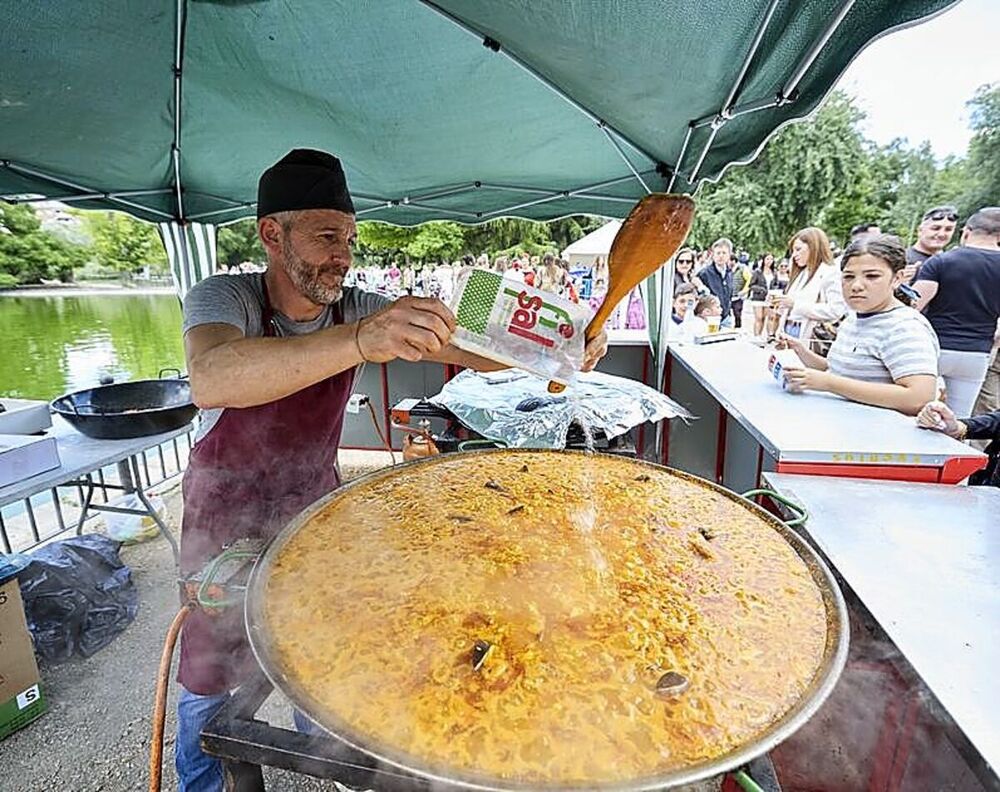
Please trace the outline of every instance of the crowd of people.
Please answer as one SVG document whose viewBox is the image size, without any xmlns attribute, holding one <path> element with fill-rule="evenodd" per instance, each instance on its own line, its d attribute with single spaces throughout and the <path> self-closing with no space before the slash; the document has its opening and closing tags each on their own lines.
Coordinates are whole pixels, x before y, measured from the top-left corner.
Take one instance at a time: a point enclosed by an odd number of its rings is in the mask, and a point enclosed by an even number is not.
<svg viewBox="0 0 1000 792">
<path fill-rule="evenodd" d="M 909 248 L 871 222 L 856 225 L 843 252 L 837 251 L 821 228 L 808 227 L 793 235 L 782 258 L 769 251 L 752 260 L 747 252 L 737 251 L 730 240 L 722 237 L 705 250 L 685 248 L 676 255 L 671 336 L 678 339 L 691 338 L 721 328 L 743 328 L 743 332 L 794 351 L 802 366 L 786 370 L 786 386 L 792 391 L 828 391 L 856 401 L 919 416 L 919 425 L 960 438 L 992 439 L 991 466 L 984 476 L 1000 484 L 996 458 L 1000 450 L 1000 251 L 1000 207 L 984 207 L 967 218 L 957 244 L 952 246 L 959 218 L 954 206 L 939 206 L 925 211 L 918 228 L 916 242 Z"/>
<path fill-rule="evenodd" d="M 959 216 L 953 205 L 928 209 L 920 220 L 915 243 L 908 247 L 870 221 L 854 226 L 842 252 L 818 227 L 807 227 L 794 234 L 780 255 L 768 250 L 754 257 L 723 237 L 701 251 L 687 246 L 675 255 L 672 312 L 666 337 L 684 341 L 728 327 L 795 352 L 802 366 L 786 372 L 790 391 L 828 391 L 852 400 L 921 416 L 921 426 L 968 438 L 1000 436 L 1000 208 L 985 206 L 967 219 L 955 245 Z M 552 252 L 539 256 L 521 252 L 515 255 L 483 255 L 434 264 L 391 263 L 387 266 L 356 265 L 348 273 L 344 283 L 393 298 L 408 295 L 437 297 L 450 305 L 460 272 L 480 267 L 597 309 L 606 295 L 608 280 L 606 259 L 574 265 Z M 648 326 L 639 287 L 614 310 L 607 328 L 643 330 Z M 994 462 L 989 475 L 1000 477 Z M 1000 438 L 992 450 L 1000 453 Z"/>
<path fill-rule="evenodd" d="M 561 296 L 575 303 L 586 303 L 595 311 L 600 305 L 607 291 L 608 273 L 606 260 L 599 256 L 590 264 L 574 266 L 554 253 L 533 256 L 528 254 L 490 256 L 484 253 L 476 257 L 468 255 L 457 261 L 416 265 L 393 262 L 386 267 L 357 265 L 350 270 L 345 279 L 345 285 L 354 286 L 393 298 L 408 295 L 437 297 L 446 303 L 451 303 L 458 277 L 463 270 L 477 268 L 490 270 L 533 287 Z M 646 316 L 640 291 L 637 286 L 625 301 L 616 308 L 609 320 L 609 329 L 642 330 L 646 328 Z"/>
</svg>

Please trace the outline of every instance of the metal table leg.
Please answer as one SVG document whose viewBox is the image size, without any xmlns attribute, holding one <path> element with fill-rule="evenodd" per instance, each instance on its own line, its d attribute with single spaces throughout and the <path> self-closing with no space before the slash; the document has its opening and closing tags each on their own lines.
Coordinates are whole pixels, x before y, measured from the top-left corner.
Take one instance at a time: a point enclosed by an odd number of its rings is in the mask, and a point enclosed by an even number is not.
<svg viewBox="0 0 1000 792">
<path fill-rule="evenodd" d="M 147 511 L 158 527 L 161 534 L 168 542 L 174 557 L 175 565 L 179 565 L 179 549 L 176 540 L 165 523 L 155 511 L 144 490 L 136 456 L 131 456 L 130 461 L 133 471 L 133 479 L 134 493 L 140 500 Z"/>
<path fill-rule="evenodd" d="M 94 483 L 92 473 L 87 473 L 84 479 L 68 481 L 57 486 L 79 486 L 86 487 L 86 494 L 82 503 L 80 516 L 76 528 L 76 534 L 80 535 L 90 511 L 101 511 L 148 516 L 155 522 L 161 535 L 167 540 L 173 554 L 175 565 L 179 566 L 179 548 L 175 538 L 165 523 L 156 512 L 143 487 L 137 456 L 133 455 L 124 464 L 125 468 L 122 474 L 122 485 L 104 483 L 104 487 L 123 491 L 127 494 L 135 494 L 144 508 L 138 509 L 93 503 L 93 496 L 97 487 Z"/>
<path fill-rule="evenodd" d="M 80 508 L 81 509 L 78 522 L 76 528 L 76 536 L 81 535 L 82 531 L 91 503 L 95 489 L 92 478 L 92 474 L 88 473 L 84 482 L 70 482 L 73 484 L 85 485 L 87 489 L 86 494 Z"/>
</svg>

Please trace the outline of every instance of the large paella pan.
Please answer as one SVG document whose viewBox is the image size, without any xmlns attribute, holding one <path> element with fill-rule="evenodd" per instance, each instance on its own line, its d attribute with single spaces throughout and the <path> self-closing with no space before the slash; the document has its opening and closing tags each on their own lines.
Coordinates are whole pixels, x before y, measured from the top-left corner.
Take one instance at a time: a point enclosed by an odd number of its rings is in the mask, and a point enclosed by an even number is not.
<svg viewBox="0 0 1000 792">
<path fill-rule="evenodd" d="M 846 610 L 831 573 L 801 538 L 762 509 L 709 482 L 648 463 L 572 452 L 498 451 L 437 457 L 366 476 L 320 500 L 286 527 L 256 564 L 247 598 L 247 625 L 253 649 L 270 679 L 304 712 L 337 738 L 388 763 L 457 787 L 491 789 L 652 789 L 692 782 L 735 768 L 784 739 L 813 714 L 837 681 L 847 650 Z"/>
</svg>

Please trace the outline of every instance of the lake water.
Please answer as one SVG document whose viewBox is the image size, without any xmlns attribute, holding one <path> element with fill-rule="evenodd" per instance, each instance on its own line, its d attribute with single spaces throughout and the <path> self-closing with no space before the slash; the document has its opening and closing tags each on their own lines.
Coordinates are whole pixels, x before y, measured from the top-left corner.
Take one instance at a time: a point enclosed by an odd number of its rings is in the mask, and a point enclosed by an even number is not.
<svg viewBox="0 0 1000 792">
<path fill-rule="evenodd" d="M 103 374 L 111 374 L 117 382 L 156 377 L 160 369 L 167 367 L 184 368 L 180 305 L 174 294 L 87 294 L 79 295 L 28 296 L 0 294 L 0 396 L 45 399 L 51 399 L 66 392 L 96 386 Z"/>
</svg>

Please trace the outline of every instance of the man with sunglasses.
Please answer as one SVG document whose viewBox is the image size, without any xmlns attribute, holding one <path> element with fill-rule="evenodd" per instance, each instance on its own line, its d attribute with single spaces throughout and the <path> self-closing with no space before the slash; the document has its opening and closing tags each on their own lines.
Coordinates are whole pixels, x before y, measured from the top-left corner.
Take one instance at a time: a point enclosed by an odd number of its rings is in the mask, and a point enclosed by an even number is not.
<svg viewBox="0 0 1000 792">
<path fill-rule="evenodd" d="M 947 205 L 933 208 L 926 211 L 917 230 L 917 242 L 906 250 L 907 266 L 903 269 L 904 283 L 913 283 L 921 266 L 929 257 L 942 251 L 952 239 L 958 218 L 957 208 Z"/>
<path fill-rule="evenodd" d="M 939 372 L 945 381 L 948 405 L 958 415 L 970 415 L 990 364 L 1000 316 L 1000 207 L 986 207 L 973 214 L 966 223 L 961 236 L 961 246 L 932 257 L 921 266 L 914 287 L 921 297 L 917 307 L 922 310 L 937 334 L 940 344 Z"/>
</svg>

